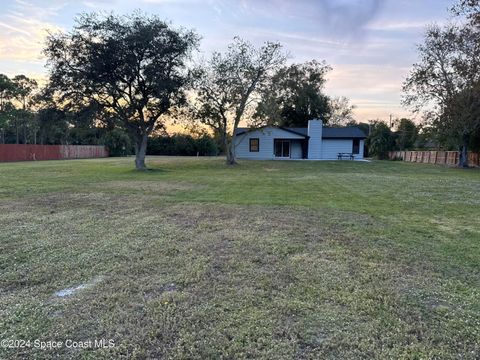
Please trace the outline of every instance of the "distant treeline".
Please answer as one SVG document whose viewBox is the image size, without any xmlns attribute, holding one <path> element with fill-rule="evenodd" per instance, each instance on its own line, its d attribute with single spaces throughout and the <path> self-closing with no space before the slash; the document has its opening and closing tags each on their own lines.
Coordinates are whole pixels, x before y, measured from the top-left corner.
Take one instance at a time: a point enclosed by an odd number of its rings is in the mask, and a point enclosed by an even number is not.
<svg viewBox="0 0 480 360">
<path fill-rule="evenodd" d="M 214 138 L 208 135 L 203 135 L 200 137 L 194 137 L 190 135 L 180 134 L 169 136 L 157 136 L 148 138 L 147 155 L 165 155 L 188 156 L 214 156 L 218 155 L 220 151 L 219 147 Z"/>
</svg>

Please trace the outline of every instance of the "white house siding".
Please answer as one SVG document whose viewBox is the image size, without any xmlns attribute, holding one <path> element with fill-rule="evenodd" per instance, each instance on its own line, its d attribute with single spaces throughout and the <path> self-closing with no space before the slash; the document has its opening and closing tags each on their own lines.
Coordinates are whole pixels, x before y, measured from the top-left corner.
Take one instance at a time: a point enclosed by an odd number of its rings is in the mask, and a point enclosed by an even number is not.
<svg viewBox="0 0 480 360">
<path fill-rule="evenodd" d="M 277 128 L 270 128 L 270 127 L 252 131 L 236 136 L 235 141 L 235 150 L 237 158 L 265 160 L 275 159 L 274 152 L 274 139 L 294 139 L 303 140 L 305 137 Z M 259 152 L 249 152 L 249 138 L 259 138 Z M 293 155 L 293 147 L 291 150 L 291 155 Z M 292 141 L 292 145 L 297 142 Z M 301 147 L 300 149 L 300 159 L 301 157 Z M 294 154 L 297 154 L 296 149 Z"/>
<path fill-rule="evenodd" d="M 309 137 L 308 152 L 308 159 L 322 159 L 322 148 L 323 150 L 322 141 L 322 122 L 319 120 L 309 120 L 308 123 L 308 133 Z"/>
<path fill-rule="evenodd" d="M 302 146 L 300 141 L 296 141 L 294 140 L 292 141 L 291 142 L 291 150 L 290 148 L 291 154 L 291 159 L 302 159 L 303 157 Z"/>
<path fill-rule="evenodd" d="M 338 159 L 338 153 L 352 153 L 353 145 L 353 139 L 323 139 L 322 148 L 322 159 L 330 160 L 334 160 Z M 355 159 L 363 159 L 363 154 L 364 140 L 360 140 L 360 149 L 359 154 L 355 154 Z"/>
<path fill-rule="evenodd" d="M 360 145 L 359 154 L 354 156 L 357 159 L 363 159 L 364 157 L 364 148 L 365 146 L 364 141 L 362 138 L 360 141 Z"/>
<path fill-rule="evenodd" d="M 322 148 L 322 159 L 335 160 L 338 158 L 338 153 L 351 153 L 352 151 L 353 143 L 353 139 L 323 139 Z"/>
</svg>

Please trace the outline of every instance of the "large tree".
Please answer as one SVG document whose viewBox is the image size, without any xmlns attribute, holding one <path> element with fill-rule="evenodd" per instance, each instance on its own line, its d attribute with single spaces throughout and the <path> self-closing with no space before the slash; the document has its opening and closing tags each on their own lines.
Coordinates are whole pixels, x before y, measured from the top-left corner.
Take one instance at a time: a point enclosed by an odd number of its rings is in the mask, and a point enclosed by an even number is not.
<svg viewBox="0 0 480 360">
<path fill-rule="evenodd" d="M 295 126 L 302 127 L 307 126 L 308 120 L 321 118 L 327 120 L 329 119 L 331 114 L 330 99 L 324 93 L 324 87 L 326 80 L 326 74 L 332 69 L 324 62 L 320 62 L 313 60 L 308 62 L 286 66 L 279 69 L 261 89 L 262 100 L 259 104 L 255 116 L 257 123 L 265 123 L 283 126 Z"/>
<path fill-rule="evenodd" d="M 192 101 L 194 118 L 211 127 L 220 136 L 225 148 L 228 165 L 236 164 L 235 147 L 233 140 L 233 135 L 246 114 L 252 114 L 258 102 L 259 89 L 265 84 L 269 78 L 285 61 L 285 56 L 282 52 L 280 44 L 269 42 L 258 48 L 239 38 L 235 38 L 225 53 L 214 52 L 210 59 L 196 68 L 196 93 Z"/>
<path fill-rule="evenodd" d="M 467 153 L 468 145 L 480 127 L 480 118 L 474 105 L 480 78 L 480 28 L 478 20 L 478 1 L 472 0 L 465 0 L 458 3 L 453 9 L 454 14 L 467 17 L 461 21 L 441 27 L 437 25 L 429 27 L 426 32 L 424 43 L 418 46 L 420 61 L 414 65 L 404 85 L 405 98 L 404 103 L 417 111 L 423 110 L 426 122 L 436 131 L 438 139 L 447 139 L 448 143 L 457 146 L 461 153 L 459 165 L 465 168 L 468 164 Z"/>
<path fill-rule="evenodd" d="M 353 110 L 357 107 L 349 102 L 351 101 L 345 96 L 341 96 L 339 97 L 333 97 L 329 99 L 329 105 L 330 111 L 326 118 L 329 125 L 345 125 L 355 122 Z"/>
<path fill-rule="evenodd" d="M 163 118 L 174 107 L 185 102 L 185 88 L 190 80 L 185 66 L 192 51 L 198 46 L 199 37 L 193 32 L 175 28 L 155 16 L 148 16 L 138 12 L 127 16 L 84 14 L 77 18 L 73 30 L 68 33 L 53 34 L 48 37 L 46 49 L 50 71 L 50 85 L 61 97 L 62 101 L 69 101 L 81 104 L 95 103 L 99 108 L 117 118 L 134 139 L 136 156 L 135 161 L 136 168 L 142 170 L 146 168 L 145 159 L 148 136 L 157 128 L 163 126 Z"/>
<path fill-rule="evenodd" d="M 417 138 L 418 132 L 417 126 L 415 124 L 412 120 L 405 118 L 399 119 L 396 135 L 397 135 L 396 140 L 396 144 L 399 150 L 411 149 L 414 145 Z"/>
<path fill-rule="evenodd" d="M 471 25 L 475 26 L 480 27 L 480 0 L 459 0 L 457 4 L 452 8 L 453 13 L 458 16 L 464 16 L 467 18 Z"/>
<path fill-rule="evenodd" d="M 5 144 L 5 132 L 7 127 L 9 123 L 10 111 L 12 107 L 10 101 L 12 94 L 13 85 L 9 77 L 4 74 L 0 74 L 0 143 Z"/>
<path fill-rule="evenodd" d="M 33 103 L 32 99 L 37 87 L 37 82 L 23 75 L 17 75 L 10 79 L 6 75 L 0 74 L 0 126 L 2 134 L 2 142 L 5 141 L 5 129 L 8 133 L 13 134 L 14 142 L 20 143 L 20 128 L 23 128 L 23 143 L 28 143 L 29 133 L 33 135 L 31 138 L 35 137 L 36 127 L 34 123 L 34 114 L 32 109 Z"/>
<path fill-rule="evenodd" d="M 28 143 L 28 128 L 31 128 L 31 132 L 33 133 L 34 142 L 36 142 L 37 125 L 33 124 L 35 118 L 32 109 L 33 104 L 32 100 L 38 85 L 35 79 L 31 79 L 24 75 L 17 75 L 12 79 L 13 89 L 12 95 L 19 105 L 19 109 L 16 111 L 17 115 L 15 117 L 16 139 L 16 143 L 19 144 L 19 129 L 21 124 L 23 135 L 23 142 L 24 144 Z"/>
</svg>

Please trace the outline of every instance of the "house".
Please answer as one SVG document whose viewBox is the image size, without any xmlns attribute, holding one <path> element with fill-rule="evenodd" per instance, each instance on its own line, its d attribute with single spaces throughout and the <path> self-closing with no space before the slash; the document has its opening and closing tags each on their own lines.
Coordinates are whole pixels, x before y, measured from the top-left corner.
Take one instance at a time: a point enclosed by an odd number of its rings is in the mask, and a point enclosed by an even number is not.
<svg viewBox="0 0 480 360">
<path fill-rule="evenodd" d="M 238 128 L 234 135 L 235 151 L 237 158 L 265 160 L 281 159 L 336 160 L 340 157 L 358 160 L 363 159 L 365 135 L 358 127 L 324 127 L 321 120 L 309 120 L 307 128 L 293 128 L 270 126 L 255 129 L 243 128 Z"/>
</svg>

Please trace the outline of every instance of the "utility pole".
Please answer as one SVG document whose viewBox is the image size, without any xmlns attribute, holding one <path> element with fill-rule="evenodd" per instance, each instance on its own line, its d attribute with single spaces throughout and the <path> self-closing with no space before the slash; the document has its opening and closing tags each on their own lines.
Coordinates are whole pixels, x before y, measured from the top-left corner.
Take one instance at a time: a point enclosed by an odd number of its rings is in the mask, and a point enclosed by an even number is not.
<svg viewBox="0 0 480 360">
<path fill-rule="evenodd" d="M 390 117 L 390 129 L 391 129 L 393 125 L 392 122 L 392 116 L 394 115 L 390 114 L 389 119 Z"/>
</svg>

